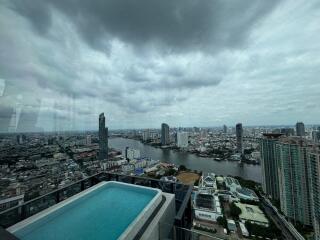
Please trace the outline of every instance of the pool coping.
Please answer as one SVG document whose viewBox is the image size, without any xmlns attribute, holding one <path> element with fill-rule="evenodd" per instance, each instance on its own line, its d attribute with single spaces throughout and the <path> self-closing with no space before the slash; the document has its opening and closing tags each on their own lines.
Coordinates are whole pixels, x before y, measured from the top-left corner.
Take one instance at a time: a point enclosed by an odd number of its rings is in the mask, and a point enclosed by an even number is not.
<svg viewBox="0 0 320 240">
<path fill-rule="evenodd" d="M 93 186 L 70 197 L 44 210 L 43 210 L 36 214 L 6 229 L 8 232 L 13 233 L 20 230 L 28 225 L 33 223 L 46 216 L 67 205 L 88 194 L 105 185 L 111 185 L 115 184 L 118 185 L 122 185 L 134 188 L 146 189 L 150 191 L 151 190 L 157 192 L 155 196 L 152 199 L 129 225 L 119 237 L 118 240 L 126 240 L 133 239 L 138 233 L 148 219 L 156 209 L 161 202 L 162 191 L 158 189 L 137 185 L 120 182 L 114 181 L 103 181 Z"/>
</svg>

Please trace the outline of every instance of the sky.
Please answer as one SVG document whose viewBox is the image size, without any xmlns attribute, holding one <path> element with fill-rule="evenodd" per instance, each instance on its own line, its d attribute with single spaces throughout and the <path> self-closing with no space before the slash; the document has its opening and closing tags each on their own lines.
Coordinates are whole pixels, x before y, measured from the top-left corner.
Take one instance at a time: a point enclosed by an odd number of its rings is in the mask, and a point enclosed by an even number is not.
<svg viewBox="0 0 320 240">
<path fill-rule="evenodd" d="M 159 128 L 162 121 L 177 127 L 234 125 L 238 122 L 248 125 L 268 125 L 295 124 L 298 120 L 310 124 L 319 124 L 320 110 L 320 0 L 267 0 L 197 0 L 94 0 L 90 1 L 70 0 L 0 0 L 0 132 L 31 131 L 88 130 L 98 129 L 98 114 L 105 112 L 107 125 L 111 129 L 144 128 Z"/>
</svg>

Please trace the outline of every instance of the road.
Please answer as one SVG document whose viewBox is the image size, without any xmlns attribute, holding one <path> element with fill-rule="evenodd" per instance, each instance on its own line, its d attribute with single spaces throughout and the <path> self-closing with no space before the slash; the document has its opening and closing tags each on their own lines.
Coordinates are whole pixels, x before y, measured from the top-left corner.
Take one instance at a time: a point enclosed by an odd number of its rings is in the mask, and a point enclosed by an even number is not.
<svg viewBox="0 0 320 240">
<path fill-rule="evenodd" d="M 266 213 L 281 231 L 284 238 L 290 240 L 303 240 L 304 238 L 298 233 L 294 227 L 289 225 L 287 221 L 282 217 L 280 215 L 271 204 L 268 200 L 264 199 L 262 199 L 262 201 L 263 207 Z"/>
</svg>

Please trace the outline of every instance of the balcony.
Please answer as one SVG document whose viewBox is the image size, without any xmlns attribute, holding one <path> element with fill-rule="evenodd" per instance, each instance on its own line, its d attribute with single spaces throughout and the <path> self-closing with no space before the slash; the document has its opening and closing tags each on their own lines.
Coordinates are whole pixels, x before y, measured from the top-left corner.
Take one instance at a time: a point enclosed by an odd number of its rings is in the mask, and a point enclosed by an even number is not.
<svg viewBox="0 0 320 240">
<path fill-rule="evenodd" d="M 62 205 L 62 201 L 66 202 L 75 197 L 74 194 L 80 195 L 104 183 L 101 182 L 107 182 L 114 181 L 128 184 L 131 186 L 137 185 L 149 188 L 160 189 L 164 196 L 172 196 L 175 207 L 175 211 L 171 206 L 170 208 L 166 207 L 167 211 L 169 209 L 173 217 L 171 222 L 164 221 L 160 219 L 154 225 L 154 222 L 158 215 L 158 212 L 151 214 L 146 222 L 139 227 L 139 231 L 135 233 L 134 239 L 139 239 L 144 236 L 145 232 L 150 231 L 150 224 L 156 229 L 156 238 L 161 239 L 165 238 L 180 239 L 189 239 L 192 234 L 188 229 L 190 229 L 192 222 L 191 197 L 192 186 L 185 185 L 178 183 L 170 183 L 148 178 L 139 177 L 116 174 L 112 173 L 103 172 L 74 183 L 66 187 L 54 191 L 24 203 L 24 204 L 8 209 L 0 213 L 0 224 L 3 229 L 1 231 L 7 235 L 6 239 L 18 239 L 5 229 L 12 229 L 16 223 L 20 224 L 35 216 L 46 211 L 49 207 L 53 208 L 58 205 Z M 161 212 L 161 208 L 159 207 L 158 211 Z M 166 231 L 162 231 L 165 227 Z"/>
</svg>

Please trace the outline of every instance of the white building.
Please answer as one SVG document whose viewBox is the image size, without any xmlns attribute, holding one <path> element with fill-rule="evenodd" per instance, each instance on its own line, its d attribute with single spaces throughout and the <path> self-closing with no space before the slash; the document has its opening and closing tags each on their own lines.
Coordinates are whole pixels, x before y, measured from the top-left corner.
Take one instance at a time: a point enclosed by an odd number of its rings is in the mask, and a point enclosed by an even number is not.
<svg viewBox="0 0 320 240">
<path fill-rule="evenodd" d="M 195 217 L 200 220 L 210 221 L 212 222 L 216 222 L 218 217 L 222 217 L 222 212 L 221 207 L 218 196 L 214 196 L 214 195 L 202 190 L 203 191 L 200 191 L 196 192 L 194 203 L 194 209 Z"/>
<path fill-rule="evenodd" d="M 142 134 L 143 141 L 148 141 L 150 138 L 150 133 L 149 129 L 145 130 L 144 130 Z"/>
<path fill-rule="evenodd" d="M 241 232 L 244 237 L 249 237 L 249 233 L 246 227 L 245 228 L 245 224 L 241 222 L 239 222 L 239 227 L 240 225 Z"/>
<path fill-rule="evenodd" d="M 123 164 L 125 165 L 121 165 L 121 169 L 123 173 L 124 171 L 126 173 L 134 171 L 135 167 L 133 164 Z"/>
<path fill-rule="evenodd" d="M 177 146 L 180 148 L 187 148 L 188 146 L 188 133 L 186 132 L 178 132 L 177 135 Z"/>
<path fill-rule="evenodd" d="M 39 159 L 41 160 L 37 160 L 36 159 L 35 164 L 38 168 L 51 165 L 55 165 L 59 163 L 56 160 L 52 159 Z"/>
<path fill-rule="evenodd" d="M 133 164 L 135 168 L 135 169 L 140 168 L 145 168 L 147 165 L 147 161 L 145 160 L 132 160 L 131 159 L 130 164 Z"/>
<path fill-rule="evenodd" d="M 242 188 L 240 184 L 237 179 L 230 177 L 226 177 L 225 179 L 225 183 L 227 188 L 230 192 L 235 193 L 237 192 L 237 189 L 241 189 Z"/>
<path fill-rule="evenodd" d="M 0 212 L 13 207 L 17 205 L 21 205 L 24 201 L 24 195 L 22 195 L 24 194 L 20 195 L 4 199 L 0 200 Z"/>
<path fill-rule="evenodd" d="M 87 135 L 86 138 L 86 145 L 91 145 L 92 144 L 91 135 Z"/>
<path fill-rule="evenodd" d="M 215 175 L 214 173 L 207 173 L 202 175 L 199 181 L 199 189 L 200 191 L 203 190 L 210 192 L 212 195 L 217 189 L 217 187 Z"/>
<path fill-rule="evenodd" d="M 114 167 L 118 167 L 127 163 L 127 160 L 121 159 L 120 160 L 114 161 L 108 161 L 100 162 L 100 167 L 104 170 L 110 169 L 110 168 Z"/>
<path fill-rule="evenodd" d="M 141 157 L 140 154 L 140 150 L 128 148 L 126 148 L 124 154 L 122 154 L 126 157 L 125 158 L 130 160 L 139 159 Z"/>
</svg>

